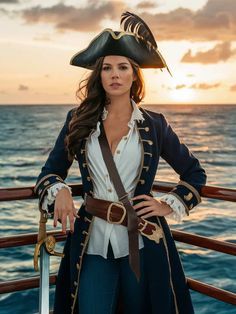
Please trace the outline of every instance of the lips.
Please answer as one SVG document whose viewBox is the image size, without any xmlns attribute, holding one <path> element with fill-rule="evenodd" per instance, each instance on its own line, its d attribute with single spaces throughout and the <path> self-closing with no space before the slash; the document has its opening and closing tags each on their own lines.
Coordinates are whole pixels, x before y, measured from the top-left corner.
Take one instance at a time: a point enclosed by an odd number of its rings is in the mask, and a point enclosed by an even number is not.
<svg viewBox="0 0 236 314">
<path fill-rule="evenodd" d="M 112 87 L 118 87 L 122 85 L 118 83 L 117 83 L 113 83 L 109 85 Z"/>
</svg>

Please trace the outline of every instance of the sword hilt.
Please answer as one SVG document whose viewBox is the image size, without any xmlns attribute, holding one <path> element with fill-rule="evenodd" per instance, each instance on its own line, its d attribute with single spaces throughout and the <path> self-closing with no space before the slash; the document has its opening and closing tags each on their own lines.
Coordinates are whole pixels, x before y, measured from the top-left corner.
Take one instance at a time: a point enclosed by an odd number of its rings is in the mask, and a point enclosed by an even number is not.
<svg viewBox="0 0 236 314">
<path fill-rule="evenodd" d="M 39 270 L 38 265 L 38 259 L 40 252 L 41 245 L 44 243 L 44 239 L 41 240 L 36 244 L 34 252 L 34 270 L 37 271 Z"/>
<path fill-rule="evenodd" d="M 34 252 L 34 267 L 35 271 L 38 271 L 38 259 L 40 255 L 40 249 L 42 245 L 44 245 L 47 252 L 50 255 L 58 256 L 63 258 L 64 256 L 64 254 L 59 252 L 57 252 L 54 250 L 56 243 L 56 242 L 55 238 L 51 235 L 50 235 L 45 238 L 41 240 L 36 244 Z"/>
<path fill-rule="evenodd" d="M 34 267 L 35 271 L 38 271 L 39 270 L 38 265 L 38 260 L 40 253 L 41 246 L 44 245 L 45 248 L 47 253 L 50 255 L 58 256 L 60 257 L 64 257 L 64 255 L 65 254 L 54 251 L 55 245 L 56 245 L 56 241 L 54 237 L 51 235 L 47 236 L 46 231 L 47 214 L 45 214 L 42 210 L 41 212 L 39 224 L 38 241 L 35 247 L 34 254 Z"/>
<path fill-rule="evenodd" d="M 44 241 L 46 250 L 50 255 L 58 256 L 63 258 L 64 256 L 64 254 L 59 252 L 54 251 L 54 250 L 56 243 L 55 237 L 51 235 L 50 235 L 46 237 Z"/>
</svg>

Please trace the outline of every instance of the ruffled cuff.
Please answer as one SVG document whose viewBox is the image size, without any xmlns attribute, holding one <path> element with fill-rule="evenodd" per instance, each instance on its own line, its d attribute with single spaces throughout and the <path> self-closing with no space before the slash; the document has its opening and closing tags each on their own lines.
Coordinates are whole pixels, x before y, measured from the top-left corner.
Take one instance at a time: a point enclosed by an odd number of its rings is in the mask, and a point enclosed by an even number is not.
<svg viewBox="0 0 236 314">
<path fill-rule="evenodd" d="M 42 203 L 41 208 L 48 213 L 48 210 L 49 206 L 53 204 L 55 200 L 57 193 L 63 188 L 64 188 L 68 189 L 72 194 L 71 189 L 68 185 L 67 185 L 63 183 L 57 183 L 55 184 L 49 188 L 48 187 L 47 193 L 44 197 Z"/>
<path fill-rule="evenodd" d="M 183 218 L 187 215 L 185 207 L 181 201 L 178 198 L 171 194 L 166 194 L 159 199 L 159 200 L 166 203 L 167 204 L 172 208 L 173 212 L 165 216 L 167 218 L 176 221 L 177 223 L 181 223 Z"/>
</svg>

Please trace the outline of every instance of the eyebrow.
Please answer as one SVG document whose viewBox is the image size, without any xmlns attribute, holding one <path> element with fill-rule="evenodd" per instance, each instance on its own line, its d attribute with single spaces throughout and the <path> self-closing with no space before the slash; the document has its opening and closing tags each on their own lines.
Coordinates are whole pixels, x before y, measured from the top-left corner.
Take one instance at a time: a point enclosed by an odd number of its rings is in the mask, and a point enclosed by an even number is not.
<svg viewBox="0 0 236 314">
<path fill-rule="evenodd" d="M 120 65 L 124 64 L 129 65 L 129 63 L 127 62 L 122 62 L 117 64 Z M 104 65 L 113 65 L 111 64 L 106 62 L 104 63 L 102 64 Z"/>
</svg>

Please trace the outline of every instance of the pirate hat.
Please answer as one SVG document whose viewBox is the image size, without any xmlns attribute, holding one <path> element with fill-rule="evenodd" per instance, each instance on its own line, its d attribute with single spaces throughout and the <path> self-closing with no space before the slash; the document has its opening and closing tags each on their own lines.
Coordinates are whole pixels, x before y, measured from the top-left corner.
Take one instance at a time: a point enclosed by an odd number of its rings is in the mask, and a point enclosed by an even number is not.
<svg viewBox="0 0 236 314">
<path fill-rule="evenodd" d="M 158 49 L 154 36 L 145 22 L 138 16 L 129 12 L 124 12 L 121 17 L 121 27 L 124 31 L 114 31 L 111 29 L 106 29 L 93 39 L 87 48 L 75 54 L 72 58 L 70 62 L 71 65 L 77 66 L 89 69 L 92 69 L 98 58 L 110 55 L 120 55 L 133 59 L 142 68 L 167 68 L 169 70 L 165 61 Z"/>
</svg>

